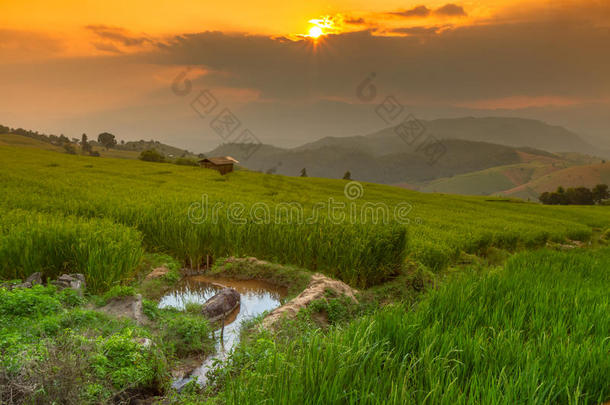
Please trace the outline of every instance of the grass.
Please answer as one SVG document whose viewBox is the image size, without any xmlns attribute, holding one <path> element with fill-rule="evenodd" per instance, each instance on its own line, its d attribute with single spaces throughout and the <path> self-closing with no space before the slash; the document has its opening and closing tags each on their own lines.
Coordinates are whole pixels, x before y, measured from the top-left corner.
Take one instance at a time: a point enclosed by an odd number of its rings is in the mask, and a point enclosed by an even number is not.
<svg viewBox="0 0 610 405">
<path fill-rule="evenodd" d="M 398 272 L 406 256 L 437 272 L 459 258 L 462 251 L 476 254 L 492 246 L 510 250 L 544 245 L 548 240 L 590 239 L 592 226 L 605 227 L 610 224 L 610 211 L 605 207 L 543 207 L 536 204 L 501 202 L 497 199 L 423 194 L 381 185 L 364 184 L 364 197 L 354 201 L 360 209 L 364 203 L 385 203 L 392 209 L 406 202 L 413 207 L 408 225 L 389 224 L 385 225 L 333 223 L 325 213 L 313 224 L 288 225 L 274 222 L 281 216 L 272 215 L 269 223 L 235 223 L 222 214 L 218 223 L 193 223 L 189 218 L 189 210 L 198 209 L 204 193 L 210 204 L 223 203 L 227 210 L 231 203 L 240 202 L 247 209 L 259 204 L 266 204 L 273 209 L 283 202 L 295 202 L 303 205 L 306 214 L 311 213 L 316 203 L 325 202 L 332 197 L 336 202 L 351 203 L 343 194 L 345 181 L 309 178 L 297 178 L 238 171 L 222 177 L 216 172 L 188 166 L 166 166 L 161 174 L 158 164 L 137 161 L 73 156 L 34 149 L 0 147 L 3 157 L 0 167 L 0 207 L 48 213 L 55 216 L 71 215 L 91 219 L 101 218 L 138 230 L 147 250 L 166 252 L 196 268 L 208 254 L 216 258 L 230 255 L 253 256 L 270 261 L 321 271 L 360 287 L 382 283 Z"/>
<path fill-rule="evenodd" d="M 32 273 L 40 271 L 48 278 L 55 278 L 63 273 L 84 273 L 89 289 L 95 292 L 102 291 L 119 282 L 128 275 L 139 262 L 142 255 L 142 235 L 134 229 L 102 219 L 87 219 L 75 217 L 40 213 L 21 210 L 10 210 L 4 212 L 0 220 L 0 277 L 7 279 L 23 279 Z"/>
<path fill-rule="evenodd" d="M 564 253 L 548 251 L 520 254 L 512 258 L 503 269 L 485 274 L 466 274 L 431 293 L 412 311 L 400 305 L 390 306 L 373 315 L 358 319 L 325 335 L 316 331 L 298 336 L 282 344 L 269 339 L 268 335 L 260 335 L 236 352 L 221 397 L 227 403 L 314 404 L 321 403 L 397 404 L 410 403 L 453 404 L 477 403 L 498 404 L 529 403 L 598 404 L 610 399 L 610 319 L 607 315 L 610 311 L 610 248 L 601 251 Z"/>
<path fill-rule="evenodd" d="M 119 400 L 135 392 L 167 393 L 167 365 L 183 357 L 210 352 L 209 325 L 194 314 L 158 309 L 153 301 L 143 301 L 144 311 L 153 324 L 144 326 L 107 317 L 86 309 L 89 304 L 139 292 L 153 299 L 178 279 L 181 265 L 199 267 L 207 257 L 254 256 L 270 263 L 242 261 L 231 263 L 218 261 L 212 272 L 230 276 L 263 278 L 288 287 L 293 295 L 306 285 L 312 271 L 320 271 L 365 289 L 363 307 L 350 308 L 337 297 L 315 303 L 309 312 L 324 312 L 332 326 L 323 332 L 308 325 L 283 331 L 285 339 L 262 332 L 250 339 L 232 356 L 232 362 L 220 375 L 217 399 L 228 403 L 550 403 L 598 403 L 610 399 L 609 321 L 610 248 L 584 252 L 524 252 L 508 258 L 510 252 L 541 247 L 549 242 L 586 241 L 597 235 L 596 245 L 607 243 L 610 220 L 609 207 L 552 207 L 506 199 L 423 194 L 381 185 L 363 184 L 364 196 L 352 201 L 343 194 L 346 181 L 266 175 L 240 170 L 226 176 L 196 167 L 158 164 L 124 159 L 96 158 L 0 144 L 0 279 L 22 279 L 39 270 L 51 279 L 62 273 L 84 272 L 92 297 L 57 291 L 50 287 L 0 293 L 0 401 L 15 389 L 32 402 L 99 403 Z M 328 199 L 362 208 L 366 203 L 385 204 L 392 210 L 410 203 L 409 223 L 353 224 L 334 220 L 328 211 L 311 223 L 286 224 L 286 214 L 273 212 L 265 223 L 228 218 L 237 202 L 246 211 L 265 204 L 273 210 L 283 203 L 301 203 L 306 217 Z M 198 221 L 203 194 L 211 205 L 221 203 L 219 222 Z M 171 270 L 167 276 L 137 285 L 151 268 L 164 265 Z M 153 350 L 146 351 L 133 343 L 138 336 L 154 340 Z M 371 301 L 391 304 L 371 313 Z M 36 394 L 19 391 L 24 386 L 36 387 Z M 476 269 L 465 273 L 468 262 Z M 423 299 L 415 292 L 428 290 Z M 504 264 L 501 269 L 486 266 Z"/>
</svg>

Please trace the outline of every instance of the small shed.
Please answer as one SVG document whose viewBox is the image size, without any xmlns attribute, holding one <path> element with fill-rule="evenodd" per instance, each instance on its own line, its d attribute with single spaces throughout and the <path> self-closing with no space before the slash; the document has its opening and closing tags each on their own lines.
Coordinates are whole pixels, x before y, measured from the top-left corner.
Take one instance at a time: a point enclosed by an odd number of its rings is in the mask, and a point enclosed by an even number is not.
<svg viewBox="0 0 610 405">
<path fill-rule="evenodd" d="M 206 158 L 199 160 L 199 165 L 205 168 L 217 170 L 221 175 L 232 172 L 234 169 L 234 164 L 239 163 L 237 160 L 229 156 L 223 157 L 216 157 Z"/>
</svg>

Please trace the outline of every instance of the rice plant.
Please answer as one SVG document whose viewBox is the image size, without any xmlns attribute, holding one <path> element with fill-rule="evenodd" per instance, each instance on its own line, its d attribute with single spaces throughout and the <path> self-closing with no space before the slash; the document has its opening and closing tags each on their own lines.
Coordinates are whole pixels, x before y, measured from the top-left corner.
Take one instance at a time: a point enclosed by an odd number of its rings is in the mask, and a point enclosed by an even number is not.
<svg viewBox="0 0 610 405">
<path fill-rule="evenodd" d="M 469 403 L 502 404 L 548 404 L 600 404 L 610 399 L 610 294 L 610 248 L 599 252 L 562 253 L 546 251 L 520 254 L 510 260 L 503 270 L 482 275 L 474 274 L 446 283 L 416 307 L 411 309 L 398 305 L 381 310 L 377 314 L 356 320 L 345 328 L 337 328 L 327 335 L 316 333 L 297 337 L 285 345 L 263 339 L 254 339 L 234 355 L 233 377 L 227 379 L 225 389 L 221 396 L 226 403 L 313 404 L 343 403 L 354 404 L 464 404 Z"/>
<path fill-rule="evenodd" d="M 140 261 L 143 252 L 141 243 L 142 238 L 139 232 L 131 228 L 100 219 L 85 219 L 17 210 L 4 212 L 0 220 L 0 277 L 6 279 L 24 279 L 31 274 L 39 271 L 49 278 L 55 278 L 63 273 L 84 273 L 88 286 L 93 291 L 101 291 L 127 277 Z"/>
</svg>

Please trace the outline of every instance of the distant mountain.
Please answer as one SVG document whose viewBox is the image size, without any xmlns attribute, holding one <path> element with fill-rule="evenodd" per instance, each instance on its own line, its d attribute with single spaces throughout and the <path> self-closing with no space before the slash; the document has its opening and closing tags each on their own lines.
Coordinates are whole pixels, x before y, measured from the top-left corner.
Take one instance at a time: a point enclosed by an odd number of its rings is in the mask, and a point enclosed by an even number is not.
<svg viewBox="0 0 610 405">
<path fill-rule="evenodd" d="M 420 121 L 425 130 L 420 137 L 408 143 L 391 127 L 368 135 L 344 137 L 328 137 L 291 149 L 284 149 L 262 144 L 256 151 L 241 144 L 225 144 L 208 153 L 209 157 L 231 155 L 240 161 L 243 166 L 252 170 L 289 175 L 298 175 L 302 168 L 306 168 L 309 175 L 317 177 L 340 178 L 349 170 L 354 179 L 387 184 L 422 184 L 438 179 L 502 166 L 523 164 L 525 155 L 554 160 L 562 168 L 575 163 L 561 165 L 562 157 L 546 151 L 590 153 L 596 149 L 565 128 L 545 124 L 539 121 L 515 118 L 461 118 Z M 432 163 L 424 150 L 420 148 L 431 134 L 441 142 L 445 153 Z M 503 182 L 502 185 L 490 185 L 476 194 L 505 190 L 504 186 L 515 186 L 522 183 Z"/>
<path fill-rule="evenodd" d="M 594 154 L 601 153 L 599 149 L 586 142 L 577 135 L 562 127 L 550 125 L 540 121 L 528 119 L 495 117 L 483 118 L 466 117 L 453 119 L 440 119 L 428 121 L 419 121 L 427 133 L 439 139 L 457 139 L 480 142 L 486 142 L 515 147 L 529 147 L 554 152 L 574 152 Z M 328 137 L 296 148 L 300 150 L 332 146 L 350 147 L 359 150 L 366 150 L 377 156 L 387 154 L 405 148 L 405 143 L 391 127 L 369 135 L 346 137 Z"/>
<path fill-rule="evenodd" d="M 263 145 L 248 158 L 246 146 L 239 144 L 225 144 L 207 154 L 209 156 L 231 156 L 239 160 L 241 165 L 249 169 L 264 172 L 297 176 L 302 168 L 306 168 L 309 175 L 315 177 L 342 178 L 346 171 L 350 171 L 352 178 L 363 181 L 391 184 L 402 183 L 421 183 L 444 177 L 505 165 L 522 163 L 521 149 L 495 144 L 451 139 L 442 141 L 446 153 L 435 162 L 431 163 L 429 157 L 424 153 L 405 146 L 401 148 L 397 147 L 390 153 L 382 155 L 379 150 L 371 152 L 361 145 L 348 144 L 344 146 L 337 144 L 326 144 L 315 148 L 311 146 L 292 149 L 284 149 Z M 538 151 L 541 157 L 548 152 Z"/>
</svg>

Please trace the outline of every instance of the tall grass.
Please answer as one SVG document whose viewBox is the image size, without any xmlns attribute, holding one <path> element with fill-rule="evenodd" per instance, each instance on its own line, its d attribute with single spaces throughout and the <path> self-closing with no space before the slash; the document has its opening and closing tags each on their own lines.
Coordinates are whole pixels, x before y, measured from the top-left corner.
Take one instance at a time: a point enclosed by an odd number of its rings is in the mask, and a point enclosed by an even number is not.
<svg viewBox="0 0 610 405">
<path fill-rule="evenodd" d="M 505 269 L 487 275 L 473 274 L 443 285 L 413 310 L 397 306 L 384 309 L 375 315 L 359 319 L 343 329 L 336 329 L 326 336 L 319 333 L 298 337 L 292 342 L 282 345 L 259 339 L 245 346 L 239 358 L 248 360 L 232 371 L 237 375 L 228 379 L 222 396 L 227 403 L 312 404 L 348 403 L 355 404 L 400 404 L 409 403 L 454 404 L 478 403 L 491 404 L 600 404 L 610 398 L 610 249 L 599 252 L 563 253 L 544 251 L 520 254 L 510 260 Z"/>
<path fill-rule="evenodd" d="M 222 177 L 216 172 L 195 167 L 174 166 L 160 170 L 158 164 L 136 161 L 73 156 L 31 149 L 0 147 L 0 208 L 21 209 L 88 218 L 106 218 L 141 231 L 147 249 L 165 251 L 196 267 L 208 253 L 216 257 L 229 254 L 252 255 L 286 264 L 304 266 L 333 275 L 360 286 L 366 286 L 382 281 L 395 270 L 406 255 L 434 270 L 441 270 L 459 256 L 461 251 L 476 253 L 493 246 L 509 249 L 544 245 L 549 240 L 559 241 L 569 239 L 587 240 L 592 235 L 591 226 L 606 227 L 610 224 L 610 210 L 606 207 L 544 207 L 536 204 L 503 202 L 492 198 L 423 194 L 386 186 L 365 184 L 363 197 L 354 201 L 344 198 L 345 181 L 310 178 L 293 178 L 240 171 Z M 355 203 L 360 207 L 365 203 L 386 203 L 391 212 L 397 204 L 410 203 L 413 207 L 408 225 L 332 224 L 322 216 L 316 224 L 282 225 L 271 221 L 265 225 L 252 223 L 235 224 L 221 214 L 219 223 L 194 224 L 187 218 L 190 205 L 201 200 L 203 194 L 207 194 L 210 204 L 240 202 L 247 208 L 260 202 L 274 208 L 279 203 L 297 202 L 310 211 L 315 204 L 332 199 L 338 202 Z"/>
<path fill-rule="evenodd" d="M 128 275 L 140 261 L 142 254 L 142 238 L 139 232 L 131 228 L 100 219 L 86 219 L 45 214 L 20 210 L 12 210 L 3 213 L 0 219 L 0 277 L 7 279 L 25 278 L 32 273 L 40 271 L 47 277 L 54 278 L 65 272 L 79 272 L 84 274 L 89 288 L 95 291 L 104 290 Z"/>
</svg>

